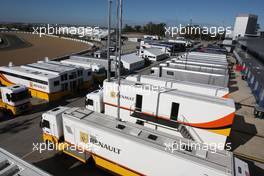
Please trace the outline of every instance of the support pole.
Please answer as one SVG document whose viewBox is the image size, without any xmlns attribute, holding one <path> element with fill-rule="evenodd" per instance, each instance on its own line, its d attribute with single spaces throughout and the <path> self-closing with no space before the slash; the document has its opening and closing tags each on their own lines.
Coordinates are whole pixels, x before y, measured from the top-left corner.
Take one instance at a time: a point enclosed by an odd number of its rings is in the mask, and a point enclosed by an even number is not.
<svg viewBox="0 0 264 176">
<path fill-rule="evenodd" d="M 111 12 L 112 0 L 109 0 L 108 3 L 108 33 L 107 48 L 107 54 L 108 64 L 107 77 L 107 81 L 110 82 L 111 74 L 110 76 L 111 71 L 111 67 L 110 52 L 110 43 L 111 35 L 110 37 L 111 33 Z"/>
<path fill-rule="evenodd" d="M 117 78 L 118 74 L 118 69 L 117 62 L 119 47 L 119 41 L 118 43 L 119 37 L 118 38 L 119 34 L 119 0 L 116 0 L 116 51 L 115 55 L 116 53 L 115 62 L 115 78 Z"/>
<path fill-rule="evenodd" d="M 120 5 L 119 10 L 119 51 L 118 66 L 118 107 L 117 116 L 117 120 L 121 120 L 120 115 L 120 92 L 121 76 L 121 70 L 120 72 L 121 66 L 121 56 L 122 44 L 121 40 L 122 32 L 122 14 L 123 6 L 122 8 L 123 3 L 122 5 L 122 0 L 120 0 L 119 7 Z"/>
</svg>

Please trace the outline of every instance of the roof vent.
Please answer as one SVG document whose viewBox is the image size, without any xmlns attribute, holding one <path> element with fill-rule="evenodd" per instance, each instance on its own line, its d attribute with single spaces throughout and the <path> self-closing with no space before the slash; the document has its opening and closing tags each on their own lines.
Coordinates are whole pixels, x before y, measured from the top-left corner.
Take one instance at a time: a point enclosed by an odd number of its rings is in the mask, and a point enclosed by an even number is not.
<svg viewBox="0 0 264 176">
<path fill-rule="evenodd" d="M 49 60 L 48 56 L 47 58 L 46 56 L 44 59 L 45 62 L 48 62 Z"/>
<path fill-rule="evenodd" d="M 148 139 L 154 140 L 155 141 L 158 137 L 158 136 L 151 134 L 148 136 Z"/>
<path fill-rule="evenodd" d="M 8 67 L 13 67 L 14 66 L 13 62 L 9 62 Z"/>
<path fill-rule="evenodd" d="M 205 150 L 200 149 L 202 150 L 197 150 L 196 152 L 196 156 L 200 157 L 201 158 L 206 158 L 207 156 L 207 151 Z"/>
<path fill-rule="evenodd" d="M 127 126 L 119 124 L 115 127 L 121 130 L 122 130 Z"/>
</svg>

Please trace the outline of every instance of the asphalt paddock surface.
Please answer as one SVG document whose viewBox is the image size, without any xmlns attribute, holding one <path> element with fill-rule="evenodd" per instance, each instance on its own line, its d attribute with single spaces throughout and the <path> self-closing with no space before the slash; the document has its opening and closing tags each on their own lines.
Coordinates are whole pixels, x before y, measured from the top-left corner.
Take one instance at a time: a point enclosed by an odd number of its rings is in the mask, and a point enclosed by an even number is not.
<svg viewBox="0 0 264 176">
<path fill-rule="evenodd" d="M 47 104 L 36 105 L 33 110 L 23 115 L 16 117 L 9 117 L 1 113 L 0 116 L 1 121 L 0 124 L 0 147 L 5 149 L 28 162 L 33 164 L 42 169 L 56 176 L 85 176 L 89 175 L 96 176 L 110 176 L 110 174 L 105 170 L 101 168 L 97 168 L 94 164 L 90 162 L 86 164 L 82 163 L 76 159 L 69 156 L 61 152 L 53 151 L 48 151 L 46 150 L 41 152 L 34 150 L 34 145 L 42 143 L 42 132 L 39 126 L 39 121 L 40 123 L 42 113 L 58 106 L 81 107 L 85 106 L 84 101 L 85 100 L 84 96 L 87 92 L 87 91 L 78 94 L 69 96 L 59 101 Z M 88 92 L 92 91 L 95 89 L 88 90 Z"/>
<path fill-rule="evenodd" d="M 6 65 L 10 62 L 14 62 L 14 65 L 19 65 L 26 64 L 42 60 L 46 57 L 50 58 L 54 58 L 63 56 L 68 55 L 82 51 L 91 49 L 91 46 L 87 44 L 75 41 L 58 38 L 43 36 L 41 37 L 38 35 L 23 33 L 18 33 L 11 32 L 7 33 L 0 33 L 0 35 L 4 36 L 4 44 L 2 44 L 2 49 L 0 49 L 0 66 Z"/>
</svg>

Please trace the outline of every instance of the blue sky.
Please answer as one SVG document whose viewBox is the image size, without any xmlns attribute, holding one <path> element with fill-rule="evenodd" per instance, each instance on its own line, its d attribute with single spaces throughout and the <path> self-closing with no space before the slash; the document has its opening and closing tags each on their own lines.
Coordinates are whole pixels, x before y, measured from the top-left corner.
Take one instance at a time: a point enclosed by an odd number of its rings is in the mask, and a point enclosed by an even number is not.
<svg viewBox="0 0 264 176">
<path fill-rule="evenodd" d="M 125 23 L 135 24 L 140 23 L 145 23 L 149 21 L 158 22 L 165 22 L 170 25 L 182 23 L 188 23 L 192 17 L 193 23 L 217 25 L 233 25 L 235 16 L 241 13 L 253 13 L 258 15 L 260 20 L 258 20 L 263 30 L 264 24 L 264 0 L 220 0 L 216 1 L 208 0 L 190 0 L 186 1 L 170 0 L 124 0 L 124 17 Z M 43 1 L 35 0 L 1 0 L 0 11 L 0 21 L 27 22 L 61 23 L 76 24 L 100 24 L 98 25 L 106 24 L 107 14 L 107 0 L 47 0 Z"/>
</svg>

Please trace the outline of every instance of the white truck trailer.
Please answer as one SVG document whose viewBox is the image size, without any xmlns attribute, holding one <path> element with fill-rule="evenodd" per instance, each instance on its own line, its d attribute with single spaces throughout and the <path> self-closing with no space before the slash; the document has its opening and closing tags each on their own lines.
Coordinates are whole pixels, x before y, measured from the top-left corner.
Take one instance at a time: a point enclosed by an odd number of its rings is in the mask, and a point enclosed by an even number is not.
<svg viewBox="0 0 264 176">
<path fill-rule="evenodd" d="M 199 71 L 188 70 L 170 67 L 164 67 L 160 66 L 158 67 L 152 67 L 151 70 L 151 75 L 157 76 L 158 77 L 162 77 L 174 79 L 184 81 L 194 82 L 196 83 L 214 85 L 224 87 L 228 87 L 229 79 L 229 75 L 225 75 L 213 73 L 211 73 Z"/>
<path fill-rule="evenodd" d="M 183 138 L 179 138 L 132 123 L 119 121 L 109 116 L 91 111 L 83 108 L 75 108 L 59 107 L 42 114 L 41 126 L 43 131 L 43 140 L 48 144 L 52 143 L 57 146 L 64 152 L 69 155 L 76 158 L 85 163 L 92 157 L 96 165 L 104 168 L 116 174 L 134 176 L 141 175 L 158 176 L 162 175 L 175 176 L 191 175 L 204 176 L 249 176 L 249 171 L 247 163 L 235 158 L 231 152 L 220 150 L 214 150 L 206 148 L 203 144 L 192 142 Z"/>
<path fill-rule="evenodd" d="M 202 56 L 214 58 L 219 58 L 226 59 L 227 58 L 226 54 L 219 54 L 213 53 L 199 52 L 191 51 L 193 52 L 188 52 L 188 55 L 193 56 Z"/>
<path fill-rule="evenodd" d="M 14 116 L 20 115 L 21 114 L 29 110 L 31 106 L 30 99 L 30 95 L 28 90 L 25 86 L 19 85 L 12 85 L 14 86 L 0 87 L 1 94 L 0 95 L 0 109 Z"/>
<path fill-rule="evenodd" d="M 168 63 L 177 63 L 188 64 L 192 64 L 196 65 L 205 66 L 209 67 L 216 68 L 228 69 L 228 65 L 226 63 L 225 65 L 217 63 L 214 63 L 210 62 L 212 63 L 202 61 L 198 61 L 194 60 L 195 61 L 189 60 L 179 60 L 174 58 L 168 61 L 165 62 Z"/>
<path fill-rule="evenodd" d="M 138 82 L 146 84 L 151 84 L 155 86 L 163 87 L 171 89 L 175 89 L 178 90 L 183 91 L 205 95 L 228 98 L 229 94 L 229 90 L 227 87 L 223 87 L 211 85 L 195 83 L 191 82 L 183 81 L 167 78 L 163 78 L 150 75 L 132 75 L 134 76 L 130 76 L 126 77 L 126 79 L 131 81 Z"/>
<path fill-rule="evenodd" d="M 216 58 L 203 56 L 197 56 L 185 54 L 184 55 L 178 56 L 177 59 L 182 60 L 190 60 L 190 59 L 194 60 L 198 60 L 210 62 L 215 62 L 224 64 L 228 64 L 227 59 L 220 58 Z"/>
<path fill-rule="evenodd" d="M 169 67 L 173 68 L 177 68 L 181 69 L 197 71 L 211 73 L 213 73 L 227 75 L 229 74 L 229 70 L 226 68 L 218 68 L 205 66 L 197 64 L 183 63 L 176 63 L 170 62 L 172 63 L 161 63 L 159 66 Z"/>
<path fill-rule="evenodd" d="M 125 121 L 141 124 L 150 128 L 165 132 L 174 135 L 188 138 L 192 140 L 208 144 L 215 143 L 219 144 L 220 148 L 224 147 L 227 138 L 230 134 L 231 128 L 235 114 L 235 105 L 233 100 L 229 99 L 212 96 L 197 94 L 183 91 L 157 87 L 152 85 L 135 82 L 123 79 L 125 80 L 121 80 L 120 91 L 120 118 Z M 118 102 L 117 92 L 118 88 L 118 84 L 116 80 L 112 80 L 111 82 L 104 81 L 103 90 L 87 94 L 86 99 L 86 108 L 94 111 L 103 113 L 110 116 L 117 117 Z"/>
</svg>

